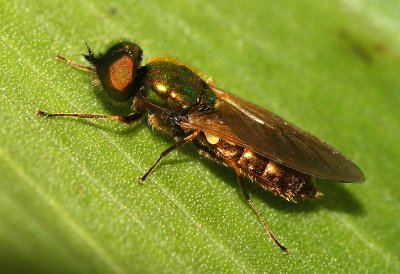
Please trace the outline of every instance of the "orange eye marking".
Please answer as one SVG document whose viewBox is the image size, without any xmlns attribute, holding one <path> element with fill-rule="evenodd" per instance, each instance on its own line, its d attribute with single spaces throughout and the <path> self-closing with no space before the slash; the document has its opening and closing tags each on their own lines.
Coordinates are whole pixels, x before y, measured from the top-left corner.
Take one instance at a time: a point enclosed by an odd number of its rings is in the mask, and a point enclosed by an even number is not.
<svg viewBox="0 0 400 274">
<path fill-rule="evenodd" d="M 109 70 L 109 77 L 111 85 L 117 90 L 119 91 L 123 91 L 133 80 L 133 70 L 134 68 L 132 59 L 128 56 L 126 54 L 111 64 Z"/>
</svg>

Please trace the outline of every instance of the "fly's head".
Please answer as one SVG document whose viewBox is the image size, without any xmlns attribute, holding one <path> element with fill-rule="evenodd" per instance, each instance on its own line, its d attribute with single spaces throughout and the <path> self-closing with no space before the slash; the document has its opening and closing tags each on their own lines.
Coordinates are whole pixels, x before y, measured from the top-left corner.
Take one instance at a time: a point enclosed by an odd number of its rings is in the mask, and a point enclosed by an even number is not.
<svg viewBox="0 0 400 274">
<path fill-rule="evenodd" d="M 84 55 L 85 59 L 91 63 L 94 67 L 94 81 L 103 91 L 106 98 L 114 103 L 121 104 L 128 103 L 133 96 L 139 91 L 139 69 L 141 65 L 142 55 L 142 49 L 135 43 L 128 41 L 120 41 L 107 49 L 104 53 L 94 54 L 86 43 L 88 53 Z"/>
</svg>

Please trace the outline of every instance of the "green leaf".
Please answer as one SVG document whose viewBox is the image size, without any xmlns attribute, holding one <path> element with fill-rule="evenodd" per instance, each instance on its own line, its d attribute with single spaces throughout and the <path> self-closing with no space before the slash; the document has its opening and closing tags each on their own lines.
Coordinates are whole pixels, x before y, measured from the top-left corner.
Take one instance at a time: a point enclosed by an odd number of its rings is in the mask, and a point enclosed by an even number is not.
<svg viewBox="0 0 400 274">
<path fill-rule="evenodd" d="M 374 1 L 368 5 L 362 1 L 174 1 L 2 1 L 1 6 L 0 62 L 1 66 L 0 89 L 0 268 L 3 273 L 78 273 L 237 272 L 400 273 L 400 195 L 398 189 L 400 158 L 400 92 L 399 7 L 398 1 Z M 132 127 L 108 121 L 85 121 L 73 119 L 45 119 L 34 116 L 38 108 L 51 112 L 108 112 L 96 95 L 86 74 L 56 61 L 57 52 L 83 63 L 82 54 L 85 50 L 82 35 L 96 52 L 103 50 L 109 42 L 122 37 L 132 38 L 143 47 L 146 61 L 153 56 L 171 56 L 213 78 L 218 86 L 269 109 L 332 144 L 360 165 L 367 178 L 364 184 L 343 184 L 319 181 L 317 187 L 326 194 L 323 200 L 292 204 L 275 197 L 249 182 L 251 195 L 277 236 L 292 252 L 286 257 L 267 239 L 257 218 L 242 200 L 233 171 L 202 158 L 189 146 L 171 154 L 154 171 L 143 186 L 135 182 L 172 141 L 144 125 Z"/>
</svg>

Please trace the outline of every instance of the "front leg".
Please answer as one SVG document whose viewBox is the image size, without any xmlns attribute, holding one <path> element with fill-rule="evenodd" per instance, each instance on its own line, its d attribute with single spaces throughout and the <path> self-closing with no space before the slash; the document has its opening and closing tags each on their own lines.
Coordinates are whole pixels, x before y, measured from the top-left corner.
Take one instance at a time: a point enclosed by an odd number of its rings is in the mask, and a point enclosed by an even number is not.
<svg viewBox="0 0 400 274">
<path fill-rule="evenodd" d="M 90 66 L 88 66 L 76 63 L 77 62 L 72 61 L 65 57 L 59 54 L 57 54 L 56 57 L 56 59 L 63 61 L 65 64 L 70 65 L 70 66 L 75 68 L 76 69 L 87 72 L 90 72 L 94 70 L 94 67 Z"/>
<path fill-rule="evenodd" d="M 103 119 L 114 120 L 122 122 L 129 124 L 135 122 L 139 120 L 143 117 L 144 113 L 133 113 L 129 115 L 125 116 L 121 115 L 112 115 L 102 114 L 80 113 L 48 113 L 41 110 L 36 111 L 36 115 L 46 117 L 75 117 L 82 118 L 99 119 Z"/>
</svg>

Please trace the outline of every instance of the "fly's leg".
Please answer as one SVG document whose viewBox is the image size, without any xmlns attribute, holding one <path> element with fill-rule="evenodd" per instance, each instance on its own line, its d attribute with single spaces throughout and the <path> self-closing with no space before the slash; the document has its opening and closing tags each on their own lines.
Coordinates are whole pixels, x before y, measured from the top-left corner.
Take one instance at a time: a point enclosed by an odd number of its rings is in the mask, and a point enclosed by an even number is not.
<svg viewBox="0 0 400 274">
<path fill-rule="evenodd" d="M 199 131 L 192 131 L 191 133 L 184 138 L 183 139 L 178 141 L 166 149 L 160 154 L 158 158 L 154 163 L 148 170 L 144 175 L 139 178 L 139 182 L 144 182 L 147 177 L 161 160 L 163 158 L 171 152 L 185 144 L 192 141 L 199 133 Z"/>
<path fill-rule="evenodd" d="M 244 182 L 242 173 L 239 167 L 232 161 L 228 161 L 227 164 L 234 169 L 237 177 L 237 181 L 239 185 L 243 195 L 245 199 L 249 205 L 254 211 L 257 215 L 264 229 L 268 235 L 273 241 L 285 254 L 289 253 L 288 249 L 279 242 L 267 224 L 259 209 L 257 208 L 251 199 L 249 195 Z"/>
<path fill-rule="evenodd" d="M 86 118 L 97 119 L 103 119 L 114 120 L 126 123 L 132 123 L 139 120 L 143 115 L 142 113 L 134 113 L 126 116 L 118 115 L 90 114 L 92 113 L 48 113 L 41 110 L 38 110 L 36 114 L 39 116 L 48 117 L 57 117 L 55 116 L 72 117 Z M 67 58 L 57 53 L 56 59 L 60 60 L 76 69 L 87 72 L 91 72 L 95 67 L 83 65 L 70 60 Z M 93 54 L 92 53 L 89 47 L 88 47 L 89 54 Z"/>
<path fill-rule="evenodd" d="M 95 114 L 85 113 L 49 113 L 39 110 L 35 113 L 39 116 L 48 117 L 75 117 L 82 118 L 97 119 L 101 119 L 114 120 L 122 122 L 129 124 L 135 122 L 139 120 L 143 117 L 143 113 L 134 113 L 126 116 L 118 115 Z"/>
<path fill-rule="evenodd" d="M 56 59 L 60 60 L 69 65 L 79 70 L 87 72 L 91 72 L 94 68 L 94 67 L 83 65 L 82 65 L 70 60 L 63 56 L 59 54 L 57 54 L 56 57 Z"/>
</svg>

